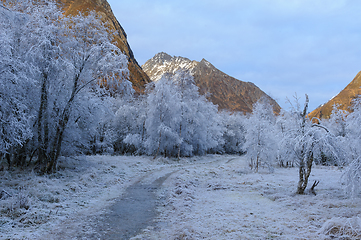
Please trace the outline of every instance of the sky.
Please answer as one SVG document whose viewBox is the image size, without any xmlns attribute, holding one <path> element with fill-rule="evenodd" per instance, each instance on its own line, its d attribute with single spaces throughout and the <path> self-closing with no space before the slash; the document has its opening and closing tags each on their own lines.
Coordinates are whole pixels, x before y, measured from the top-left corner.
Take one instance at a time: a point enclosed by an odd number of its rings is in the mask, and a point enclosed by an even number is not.
<svg viewBox="0 0 361 240">
<path fill-rule="evenodd" d="M 139 64 L 143 64 L 159 52 L 165 52 L 173 56 L 180 56 L 199 61 L 206 59 L 223 72 L 242 81 L 252 82 L 278 102 L 284 108 L 288 108 L 287 98 L 293 101 L 295 94 L 300 98 L 301 104 L 304 100 L 304 95 L 308 94 L 310 100 L 309 109 L 312 110 L 329 100 L 347 86 L 361 69 L 361 1 L 357 0 L 171 0 L 108 0 L 116 17 L 127 34 L 129 43 Z"/>
</svg>

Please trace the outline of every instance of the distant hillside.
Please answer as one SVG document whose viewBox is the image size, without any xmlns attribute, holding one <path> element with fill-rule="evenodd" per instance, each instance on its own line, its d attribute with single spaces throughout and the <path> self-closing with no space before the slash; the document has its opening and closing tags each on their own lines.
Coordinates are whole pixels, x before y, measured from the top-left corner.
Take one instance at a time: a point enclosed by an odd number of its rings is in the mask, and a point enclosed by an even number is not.
<svg viewBox="0 0 361 240">
<path fill-rule="evenodd" d="M 357 96 L 361 94 L 361 72 L 359 72 L 353 80 L 336 96 L 330 100 L 326 103 L 316 109 L 309 114 L 310 119 L 311 118 L 315 117 L 322 118 L 329 118 L 331 114 L 333 107 L 334 103 L 335 104 L 339 105 L 339 109 L 351 111 L 350 107 L 352 104 L 352 100 L 356 98 Z"/>
<path fill-rule="evenodd" d="M 275 112 L 279 113 L 280 107 L 275 100 L 274 100 L 252 83 L 238 80 L 222 72 L 216 68 L 210 63 L 204 59 L 199 62 L 190 60 L 183 57 L 173 57 L 163 52 L 157 54 L 151 59 L 146 62 L 142 67 L 144 71 L 148 74 L 152 81 L 157 81 L 166 73 L 173 73 L 181 68 L 185 68 L 189 70 L 193 76 L 201 94 L 210 93 L 208 99 L 219 106 L 219 109 L 224 109 L 232 111 L 240 111 L 245 113 L 252 112 L 253 104 L 263 97 L 269 100 L 273 107 Z"/>
<path fill-rule="evenodd" d="M 124 30 L 115 17 L 110 6 L 106 0 L 56 0 L 61 3 L 66 14 L 76 15 L 78 11 L 82 12 L 86 12 L 94 10 L 99 14 L 104 22 L 107 22 L 112 30 L 116 30 L 118 33 L 115 39 L 117 45 L 128 57 L 129 62 L 128 67 L 130 72 L 130 76 L 129 80 L 133 83 L 133 88 L 138 92 L 142 92 L 145 88 L 145 84 L 149 83 L 150 81 L 149 77 L 146 75 L 137 62 L 129 45 L 127 40 L 127 36 Z"/>
</svg>

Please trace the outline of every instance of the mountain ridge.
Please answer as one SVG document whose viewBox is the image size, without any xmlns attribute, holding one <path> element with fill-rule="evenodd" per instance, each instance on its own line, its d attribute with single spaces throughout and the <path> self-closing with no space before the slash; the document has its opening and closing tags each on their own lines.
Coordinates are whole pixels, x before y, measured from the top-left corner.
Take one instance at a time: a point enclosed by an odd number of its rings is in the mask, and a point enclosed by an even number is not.
<svg viewBox="0 0 361 240">
<path fill-rule="evenodd" d="M 314 110 L 309 114 L 309 118 L 311 119 L 315 117 L 318 118 L 326 118 L 326 119 L 330 117 L 333 109 L 333 107 L 336 103 L 338 109 L 349 111 L 352 111 L 352 107 L 351 109 L 353 99 L 354 99 L 359 95 L 361 95 L 361 70 L 354 78 L 341 92 L 324 104 L 320 106 Z"/>
<path fill-rule="evenodd" d="M 128 57 L 129 79 L 131 81 L 136 92 L 140 93 L 144 92 L 146 84 L 150 82 L 150 80 L 148 76 L 142 69 L 135 58 L 132 50 L 127 40 L 127 35 L 125 31 L 116 18 L 109 4 L 106 0 L 56 0 L 60 5 L 65 12 L 65 15 L 75 15 L 79 12 L 86 13 L 92 11 L 97 12 L 100 16 L 102 21 L 108 24 L 109 30 L 115 30 L 117 33 L 114 39 L 117 47 Z"/>
<path fill-rule="evenodd" d="M 141 65 L 143 69 L 148 75 L 152 81 L 156 81 L 160 79 L 164 73 L 169 73 L 173 74 L 179 69 L 184 68 L 190 71 L 194 78 L 195 83 L 199 88 L 200 94 L 206 94 L 208 99 L 219 106 L 219 109 L 234 111 L 238 111 L 246 113 L 252 112 L 253 104 L 263 97 L 267 99 L 274 108 L 274 112 L 279 113 L 280 111 L 280 107 L 275 100 L 270 97 L 254 84 L 249 82 L 245 82 L 232 77 L 221 71 L 204 58 L 198 62 L 184 57 L 174 56 L 173 57 L 166 53 L 160 52 L 150 59 L 145 64 Z"/>
</svg>

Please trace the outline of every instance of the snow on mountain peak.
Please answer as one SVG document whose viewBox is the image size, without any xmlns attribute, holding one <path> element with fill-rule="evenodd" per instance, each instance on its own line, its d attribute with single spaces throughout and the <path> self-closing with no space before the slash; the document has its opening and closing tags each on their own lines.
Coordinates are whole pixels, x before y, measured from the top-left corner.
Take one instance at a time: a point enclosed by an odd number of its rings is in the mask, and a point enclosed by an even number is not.
<svg viewBox="0 0 361 240">
<path fill-rule="evenodd" d="M 156 81 L 160 79 L 165 73 L 174 73 L 178 70 L 183 68 L 184 69 L 190 70 L 191 72 L 198 63 L 197 61 L 191 61 L 190 59 L 178 56 L 171 56 L 166 53 L 162 52 L 161 52 L 157 54 L 153 57 L 153 58 L 149 60 L 143 65 L 142 66 L 143 70 L 152 74 L 149 74 L 152 81 Z"/>
<path fill-rule="evenodd" d="M 200 94 L 207 96 L 207 99 L 218 105 L 219 109 L 225 109 L 229 111 L 252 112 L 253 104 L 257 102 L 260 98 L 265 97 L 272 103 L 275 112 L 279 112 L 280 108 L 276 101 L 271 98 L 255 85 L 252 83 L 243 82 L 228 75 L 219 70 L 206 60 L 202 59 L 200 62 L 191 60 L 185 57 L 173 56 L 173 57 L 163 52 L 157 54 L 151 59 L 146 62 L 142 67 L 152 81 L 156 81 L 162 78 L 163 74 L 174 74 L 177 70 L 182 69 L 189 70 L 190 74 L 193 75 L 195 84 L 199 89 Z"/>
<path fill-rule="evenodd" d="M 213 66 L 210 62 L 203 58 L 201 61 L 201 63 L 204 63 L 207 67 L 211 68 L 209 67 L 213 67 Z"/>
<path fill-rule="evenodd" d="M 157 54 L 151 59 L 155 62 L 158 63 L 162 63 L 166 61 L 171 61 L 172 58 L 173 57 L 164 52 L 161 52 Z"/>
</svg>

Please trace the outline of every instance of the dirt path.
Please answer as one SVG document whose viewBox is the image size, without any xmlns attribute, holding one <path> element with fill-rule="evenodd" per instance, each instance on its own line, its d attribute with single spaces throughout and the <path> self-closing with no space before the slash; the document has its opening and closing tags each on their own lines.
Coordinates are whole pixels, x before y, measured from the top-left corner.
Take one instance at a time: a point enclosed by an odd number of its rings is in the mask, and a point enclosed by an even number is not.
<svg viewBox="0 0 361 240">
<path fill-rule="evenodd" d="M 165 187 L 169 177 L 174 175 L 179 171 L 188 171 L 188 169 L 193 169 L 202 168 L 206 166 L 219 166 L 230 163 L 234 158 L 220 159 L 216 157 L 202 158 L 198 161 L 171 164 L 148 170 L 146 174 L 141 171 L 135 176 L 126 180 L 138 179 L 126 188 L 122 189 L 117 195 L 118 190 L 113 188 L 108 191 L 116 191 L 116 193 L 103 192 L 104 197 L 100 196 L 87 206 L 80 211 L 74 211 L 72 215 L 48 230 L 46 234 L 42 234 L 40 239 L 124 239 L 129 239 L 139 234 L 148 227 L 156 226 L 159 214 L 158 209 L 159 205 L 162 201 L 163 195 L 159 196 L 159 192 Z M 118 169 L 113 167 L 117 163 L 112 162 L 111 169 Z"/>
<path fill-rule="evenodd" d="M 172 173 L 169 173 L 164 176 L 159 178 L 150 184 L 145 184 L 140 181 L 137 182 L 128 188 L 124 196 L 115 202 L 116 203 L 110 207 L 110 212 L 102 217 L 101 224 L 96 228 L 100 239 L 128 239 L 138 234 L 143 229 L 153 224 L 152 220 L 156 217 L 157 213 L 156 211 L 157 201 L 156 191 L 160 188 L 163 183 Z"/>
</svg>

